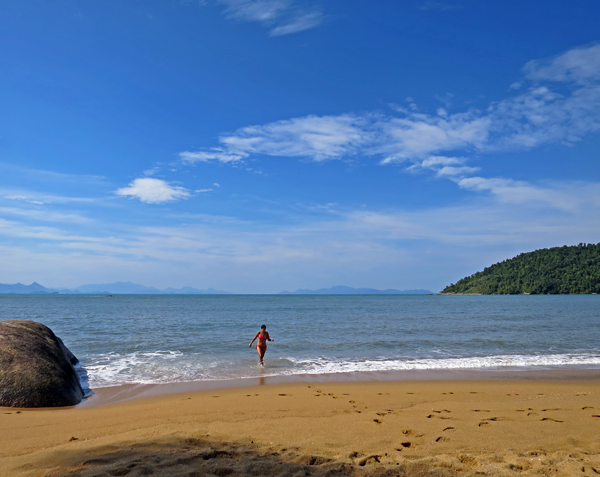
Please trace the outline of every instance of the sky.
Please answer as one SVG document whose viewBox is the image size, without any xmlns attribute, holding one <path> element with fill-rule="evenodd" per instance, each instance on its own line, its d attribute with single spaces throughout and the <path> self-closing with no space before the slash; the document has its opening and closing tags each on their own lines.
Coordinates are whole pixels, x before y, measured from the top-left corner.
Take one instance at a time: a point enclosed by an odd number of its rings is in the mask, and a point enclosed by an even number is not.
<svg viewBox="0 0 600 477">
<path fill-rule="evenodd" d="M 0 283 L 40 283 L 48 287 L 76 287 L 84 284 L 129 281 L 159 288 L 188 286 L 242 293 L 269 293 L 336 286 L 438 290 L 494 263 L 540 248 L 600 242 L 600 3 L 590 0 L 472 1 L 244 0 L 0 0 Z"/>
</svg>

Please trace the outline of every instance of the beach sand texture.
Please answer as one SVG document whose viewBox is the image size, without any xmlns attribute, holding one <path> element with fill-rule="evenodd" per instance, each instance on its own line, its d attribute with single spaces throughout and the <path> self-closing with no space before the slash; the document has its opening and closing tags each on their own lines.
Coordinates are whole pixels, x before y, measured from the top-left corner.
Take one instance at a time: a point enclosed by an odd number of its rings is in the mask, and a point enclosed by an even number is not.
<svg viewBox="0 0 600 477">
<path fill-rule="evenodd" d="M 295 475 L 340 475 L 459 476 L 600 475 L 600 382 L 421 381 L 417 382 L 370 382 L 269 385 L 160 396 L 84 408 L 31 410 L 0 408 L 0 475 L 52 476 L 61 475 L 108 476 Z"/>
</svg>

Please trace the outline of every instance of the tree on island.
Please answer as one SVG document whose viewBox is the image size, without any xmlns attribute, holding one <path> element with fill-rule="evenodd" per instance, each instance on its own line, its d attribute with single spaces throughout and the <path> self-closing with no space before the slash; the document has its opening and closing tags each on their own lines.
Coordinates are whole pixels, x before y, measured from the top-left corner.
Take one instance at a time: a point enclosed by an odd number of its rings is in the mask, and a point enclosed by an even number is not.
<svg viewBox="0 0 600 477">
<path fill-rule="evenodd" d="M 581 243 L 576 246 L 566 246 L 543 249 L 521 254 L 513 258 L 497 263 L 461 280 L 445 288 L 441 293 L 447 294 L 583 294 L 600 293 L 600 244 L 589 244 Z"/>
</svg>

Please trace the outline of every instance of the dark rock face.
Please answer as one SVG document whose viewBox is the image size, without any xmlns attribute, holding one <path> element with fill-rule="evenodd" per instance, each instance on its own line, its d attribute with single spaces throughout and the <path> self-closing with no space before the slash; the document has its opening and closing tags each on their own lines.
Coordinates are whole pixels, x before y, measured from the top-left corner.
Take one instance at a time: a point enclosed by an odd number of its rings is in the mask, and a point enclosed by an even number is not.
<svg viewBox="0 0 600 477">
<path fill-rule="evenodd" d="M 33 321 L 21 320 L 0 321 L 0 406 L 21 407 L 55 407 L 75 405 L 82 401 L 84 394 L 73 366 L 78 360 L 64 345 L 60 339 L 45 325 Z"/>
</svg>

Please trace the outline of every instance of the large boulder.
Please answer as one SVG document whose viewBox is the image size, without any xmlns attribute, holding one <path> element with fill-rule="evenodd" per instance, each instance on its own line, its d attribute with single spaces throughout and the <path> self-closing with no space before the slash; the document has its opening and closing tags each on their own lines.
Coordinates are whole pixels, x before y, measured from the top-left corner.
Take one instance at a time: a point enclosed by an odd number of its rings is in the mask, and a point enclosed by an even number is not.
<svg viewBox="0 0 600 477">
<path fill-rule="evenodd" d="M 77 363 L 77 358 L 66 348 L 60 339 L 47 326 L 33 321 L 23 320 L 12 320 L 10 321 L 0 321 L 0 406 L 21 407 L 51 407 L 70 406 L 80 403 L 84 395 L 76 372 L 72 365 Z"/>
</svg>

